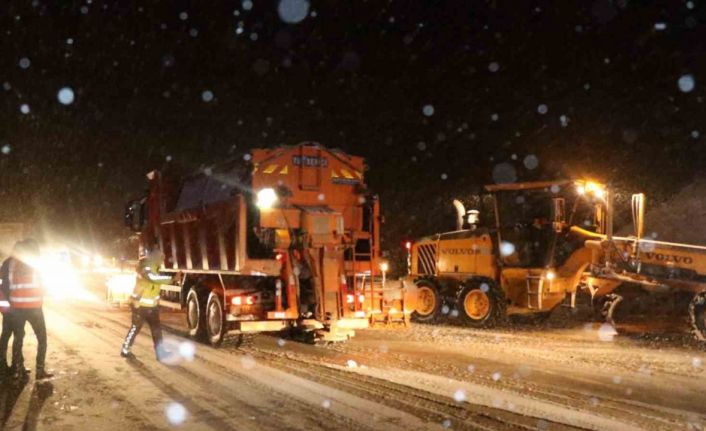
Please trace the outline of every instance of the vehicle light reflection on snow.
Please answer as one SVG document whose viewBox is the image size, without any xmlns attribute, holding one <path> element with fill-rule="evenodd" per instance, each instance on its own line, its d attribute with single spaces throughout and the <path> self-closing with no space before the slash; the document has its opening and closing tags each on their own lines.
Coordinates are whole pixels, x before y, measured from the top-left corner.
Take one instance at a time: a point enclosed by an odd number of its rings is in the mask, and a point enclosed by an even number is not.
<svg viewBox="0 0 706 431">
<path fill-rule="evenodd" d="M 177 402 L 170 402 L 165 409 L 165 414 L 170 424 L 175 425 L 179 425 L 183 424 L 187 417 L 188 413 L 185 407 L 181 404 Z"/>
</svg>

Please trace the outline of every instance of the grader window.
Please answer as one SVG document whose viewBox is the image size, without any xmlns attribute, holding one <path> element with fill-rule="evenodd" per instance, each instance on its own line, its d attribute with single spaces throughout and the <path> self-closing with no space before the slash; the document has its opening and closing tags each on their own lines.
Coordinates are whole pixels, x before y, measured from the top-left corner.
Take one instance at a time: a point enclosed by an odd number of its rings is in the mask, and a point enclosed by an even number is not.
<svg viewBox="0 0 706 431">
<path fill-rule="evenodd" d="M 553 202 L 550 195 L 542 190 L 536 191 L 505 191 L 496 195 L 501 239 L 513 246 L 507 249 L 514 251 L 502 256 L 504 263 L 509 266 L 516 267 L 543 267 L 547 262 L 552 239 L 554 232 L 552 220 L 552 214 Z"/>
</svg>

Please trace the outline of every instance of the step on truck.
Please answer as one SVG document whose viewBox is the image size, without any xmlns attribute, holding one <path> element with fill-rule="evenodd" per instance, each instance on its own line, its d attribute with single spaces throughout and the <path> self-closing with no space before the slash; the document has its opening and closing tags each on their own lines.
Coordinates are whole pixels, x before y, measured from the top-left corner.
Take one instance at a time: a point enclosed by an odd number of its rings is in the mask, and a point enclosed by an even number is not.
<svg viewBox="0 0 706 431">
<path fill-rule="evenodd" d="M 339 341 L 353 336 L 355 329 L 368 327 L 377 317 L 394 315 L 384 300 L 380 276 L 380 207 L 378 198 L 367 189 L 364 180 L 364 159 L 311 142 L 296 145 L 252 150 L 241 159 L 216 164 L 187 175 L 156 171 L 148 173 L 149 194 L 141 199 L 128 202 L 125 215 L 126 224 L 140 235 L 141 248 L 157 244 L 165 256 L 163 273 L 183 273 L 180 283 L 162 287 L 160 306 L 184 311 L 190 334 L 218 346 L 228 333 L 243 334 L 262 332 L 289 331 L 306 334 L 312 340 Z"/>
</svg>

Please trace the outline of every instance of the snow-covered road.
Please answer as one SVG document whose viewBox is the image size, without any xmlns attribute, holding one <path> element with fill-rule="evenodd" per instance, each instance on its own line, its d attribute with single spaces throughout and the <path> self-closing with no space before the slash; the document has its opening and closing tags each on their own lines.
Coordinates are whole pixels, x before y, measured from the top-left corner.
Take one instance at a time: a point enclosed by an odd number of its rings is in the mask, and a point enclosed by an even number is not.
<svg viewBox="0 0 706 431">
<path fill-rule="evenodd" d="M 290 430 L 341 429 L 371 430 L 474 429 L 534 429 L 543 430 L 582 429 L 605 430 L 704 429 L 706 422 L 706 351 L 697 344 L 619 336 L 607 338 L 598 325 L 567 328 L 525 327 L 511 329 L 479 330 L 449 326 L 414 325 L 410 328 L 376 328 L 359 332 L 351 342 L 323 347 L 304 344 L 271 336 L 259 336 L 240 348 L 231 343 L 217 350 L 182 338 L 181 314 L 163 314 L 171 329 L 166 336 L 171 349 L 179 353 L 169 365 L 155 362 L 148 327 L 138 338 L 134 349 L 137 360 L 124 360 L 117 355 L 129 321 L 129 312 L 98 304 L 65 303 L 46 306 L 50 345 L 48 363 L 58 374 L 50 384 L 3 384 L 0 399 L 7 414 L 6 429 L 74 430 L 78 429 L 125 430 L 139 429 Z M 33 359 L 35 344 L 30 330 L 25 356 Z"/>
</svg>

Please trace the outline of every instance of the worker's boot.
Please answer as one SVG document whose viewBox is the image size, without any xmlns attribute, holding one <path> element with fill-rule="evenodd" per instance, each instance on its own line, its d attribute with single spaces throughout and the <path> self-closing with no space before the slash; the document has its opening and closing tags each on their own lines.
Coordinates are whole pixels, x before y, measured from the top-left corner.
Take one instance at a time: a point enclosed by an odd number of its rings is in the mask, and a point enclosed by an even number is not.
<svg viewBox="0 0 706 431">
<path fill-rule="evenodd" d="M 46 371 L 44 367 L 39 367 L 37 368 L 36 379 L 39 380 L 49 379 L 55 376 L 53 375 L 55 374 Z"/>
<path fill-rule="evenodd" d="M 17 379 L 22 378 L 26 376 L 31 373 L 31 369 L 27 368 L 22 364 L 13 364 L 10 368 L 10 375 Z"/>
<path fill-rule="evenodd" d="M 135 357 L 135 355 L 126 348 L 122 348 L 124 349 L 121 349 L 120 356 L 124 358 L 130 359 L 134 359 Z"/>
</svg>

